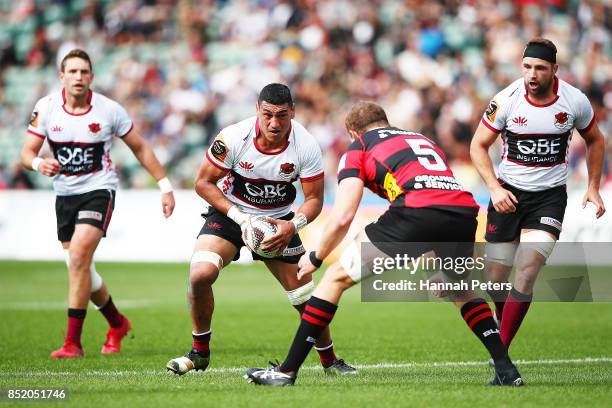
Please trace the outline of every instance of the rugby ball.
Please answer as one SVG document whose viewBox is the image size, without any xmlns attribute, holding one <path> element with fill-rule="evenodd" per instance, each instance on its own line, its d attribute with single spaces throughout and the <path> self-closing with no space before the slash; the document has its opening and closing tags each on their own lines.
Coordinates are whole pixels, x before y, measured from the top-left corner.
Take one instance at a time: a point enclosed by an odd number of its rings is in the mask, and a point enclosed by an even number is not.
<svg viewBox="0 0 612 408">
<path fill-rule="evenodd" d="M 274 251 L 270 252 L 262 250 L 260 247 L 262 242 L 274 235 L 277 231 L 277 226 L 267 221 L 265 217 L 251 217 L 245 229 L 244 228 L 243 240 L 248 248 L 253 252 L 264 258 L 273 258 L 278 256 L 278 251 Z"/>
</svg>

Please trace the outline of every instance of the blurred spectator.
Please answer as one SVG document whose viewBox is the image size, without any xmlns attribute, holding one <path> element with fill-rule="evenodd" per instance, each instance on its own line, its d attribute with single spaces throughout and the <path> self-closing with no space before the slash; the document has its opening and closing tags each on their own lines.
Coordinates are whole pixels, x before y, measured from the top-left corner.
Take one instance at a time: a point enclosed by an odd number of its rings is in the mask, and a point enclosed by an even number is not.
<svg viewBox="0 0 612 408">
<path fill-rule="evenodd" d="M 0 145 L 0 165 L 14 170 L 20 138 L 36 99 L 51 91 L 56 81 L 56 60 L 74 46 L 84 47 L 92 55 L 95 75 L 94 87 L 123 104 L 166 165 L 178 185 L 190 187 L 196 167 L 210 139 L 224 126 L 254 112 L 257 93 L 268 82 L 277 81 L 289 84 L 297 99 L 296 117 L 315 135 L 324 153 L 328 187 L 332 193 L 337 161 L 347 142 L 342 120 L 348 105 L 360 99 L 374 99 L 385 107 L 394 125 L 422 132 L 439 143 L 448 155 L 449 161 L 465 178 L 466 187 L 481 195 L 487 195 L 469 164 L 468 143 L 490 97 L 520 75 L 519 62 L 524 43 L 533 36 L 546 36 L 555 42 L 559 50 L 560 77 L 588 92 L 604 135 L 608 138 L 605 176 L 612 182 L 610 164 L 612 149 L 608 136 L 612 127 L 612 73 L 610 36 L 612 5 L 604 0 L 567 1 L 563 0 L 424 1 L 272 0 L 149 0 L 87 1 L 20 0 L 0 4 L 0 83 L 5 84 L 2 94 Z M 117 151 L 114 159 L 128 178 L 126 185 L 137 187 L 153 184 L 129 156 Z M 571 167 L 578 169 L 570 178 L 570 186 L 585 183 L 584 149 L 576 136 L 572 143 Z"/>
</svg>

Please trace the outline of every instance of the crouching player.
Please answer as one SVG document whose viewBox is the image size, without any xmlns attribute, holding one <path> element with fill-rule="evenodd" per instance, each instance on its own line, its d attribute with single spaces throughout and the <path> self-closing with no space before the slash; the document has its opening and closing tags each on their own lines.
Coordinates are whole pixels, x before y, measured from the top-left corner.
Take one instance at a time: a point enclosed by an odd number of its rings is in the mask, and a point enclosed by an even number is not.
<svg viewBox="0 0 612 408">
<path fill-rule="evenodd" d="M 286 292 L 292 306 L 301 313 L 314 288 L 311 276 L 297 277 L 299 257 L 305 252 L 297 232 L 320 214 L 323 200 L 323 181 L 322 154 L 315 140 L 302 125 L 293 120 L 294 106 L 289 88 L 281 84 L 268 84 L 260 93 L 256 107 L 257 115 L 223 129 L 210 147 L 196 177 L 196 192 L 213 206 L 209 213 L 197 239 L 191 262 L 188 294 L 191 312 L 193 347 L 186 355 L 169 360 L 165 368 L 181 376 L 191 370 L 206 370 L 210 359 L 211 320 L 214 308 L 213 285 L 221 269 L 239 256 L 239 250 L 243 246 L 242 233 L 251 216 L 266 216 L 277 225 L 278 231 L 261 248 L 268 251 L 283 251 L 278 257 L 264 259 L 253 253 L 254 260 L 262 260 Z M 327 373 L 356 373 L 355 369 L 336 357 L 329 329 L 324 329 L 317 337 L 317 347 L 322 365 Z M 293 183 L 299 179 L 304 193 L 304 202 L 294 215 L 290 210 L 297 194 Z"/>
<path fill-rule="evenodd" d="M 393 243 L 412 242 L 419 243 L 418 253 L 408 255 L 417 256 L 437 247 L 456 248 L 454 256 L 472 256 L 478 207 L 470 193 L 463 191 L 447 166 L 442 151 L 423 135 L 391 127 L 383 109 L 374 103 L 360 102 L 353 107 L 346 119 L 346 126 L 352 142 L 339 165 L 337 198 L 317 250 L 303 256 L 300 261 L 299 277 L 309 276 L 319 268 L 323 261 L 345 236 L 355 215 L 365 187 L 388 199 L 392 205 L 377 221 L 365 227 L 343 253 L 339 262 L 329 267 L 306 305 L 301 322 L 284 363 L 270 369 L 251 368 L 247 370 L 247 377 L 256 384 L 277 385 L 293 385 L 299 369 L 313 346 L 313 342 L 333 319 L 342 293 L 371 273 L 373 260 L 382 254 L 362 251 L 362 244 L 368 243 L 389 256 L 394 256 L 389 250 Z M 487 349 L 495 363 L 496 376 L 489 384 L 519 386 L 523 383 L 520 375 L 503 346 L 491 311 L 486 302 L 471 291 L 449 291 L 448 296 L 459 308 L 466 323 Z M 433 189 L 415 180 L 419 176 L 442 176 L 446 182 Z M 432 249 L 421 245 L 425 242 L 432 242 Z"/>
</svg>

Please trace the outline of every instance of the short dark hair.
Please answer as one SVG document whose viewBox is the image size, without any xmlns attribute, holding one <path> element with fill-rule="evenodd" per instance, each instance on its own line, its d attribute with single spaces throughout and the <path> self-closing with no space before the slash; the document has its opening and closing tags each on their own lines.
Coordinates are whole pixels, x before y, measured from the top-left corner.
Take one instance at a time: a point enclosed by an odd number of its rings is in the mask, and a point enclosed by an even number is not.
<svg viewBox="0 0 612 408">
<path fill-rule="evenodd" d="M 555 54 L 557 53 L 557 49 L 555 45 L 552 41 L 545 38 L 539 37 L 538 37 L 531 39 L 526 45 L 527 48 L 531 45 L 540 45 L 545 47 L 549 49 Z"/>
<path fill-rule="evenodd" d="M 60 69 L 61 72 L 64 72 L 66 63 L 68 59 L 75 58 L 79 58 L 84 60 L 88 62 L 90 69 L 90 71 L 93 71 L 91 60 L 89 56 L 84 50 L 80 49 L 74 49 L 69 52 L 69 53 L 65 55 L 61 62 Z"/>
<path fill-rule="evenodd" d="M 264 102 L 264 101 L 274 105 L 281 105 L 286 104 L 293 105 L 293 102 L 290 90 L 286 85 L 278 83 L 272 83 L 265 86 L 261 91 L 258 98 L 258 103 Z"/>
<path fill-rule="evenodd" d="M 373 102 L 365 101 L 358 101 L 351 109 L 347 115 L 345 121 L 345 126 L 348 131 L 354 131 L 361 134 L 367 129 L 367 127 L 373 124 L 379 124 L 383 126 L 388 126 L 389 124 L 385 111 L 381 106 Z"/>
</svg>

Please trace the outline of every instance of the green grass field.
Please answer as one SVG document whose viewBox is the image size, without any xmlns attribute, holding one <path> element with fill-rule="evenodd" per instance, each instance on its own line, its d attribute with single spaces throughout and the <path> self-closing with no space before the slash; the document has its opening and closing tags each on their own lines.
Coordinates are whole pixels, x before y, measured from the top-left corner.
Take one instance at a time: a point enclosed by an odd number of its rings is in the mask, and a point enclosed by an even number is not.
<svg viewBox="0 0 612 408">
<path fill-rule="evenodd" d="M 84 330 L 83 341 L 86 357 L 77 361 L 52 361 L 48 354 L 62 344 L 65 328 L 67 277 L 64 264 L 59 262 L 0 262 L 0 388 L 68 388 L 68 404 L 76 406 L 214 406 L 235 407 L 302 406 L 307 407 L 364 406 L 389 407 L 412 406 L 611 406 L 612 391 L 612 303 L 535 303 L 513 345 L 511 356 L 516 360 L 527 386 L 517 389 L 484 387 L 492 376 L 484 349 L 465 325 L 453 306 L 445 303 L 361 303 L 356 287 L 343 298 L 332 328 L 337 353 L 351 363 L 363 366 L 357 377 L 326 377 L 318 366 L 316 352 L 309 357 L 295 387 L 282 389 L 257 387 L 242 379 L 244 367 L 265 365 L 270 358 L 283 359 L 297 327 L 298 315 L 290 306 L 283 291 L 262 266 L 232 266 L 223 271 L 215 286 L 216 308 L 213 324 L 212 361 L 209 370 L 179 377 L 169 375 L 164 368 L 168 359 L 185 353 L 191 345 L 190 324 L 185 297 L 188 268 L 186 264 L 136 264 L 98 263 L 98 270 L 108 284 L 119 308 L 132 319 L 134 337 L 126 339 L 121 356 L 102 356 L 99 352 L 106 330 L 104 318 L 90 307 Z M 0 400 L 0 406 L 10 406 L 8 402 Z"/>
</svg>

